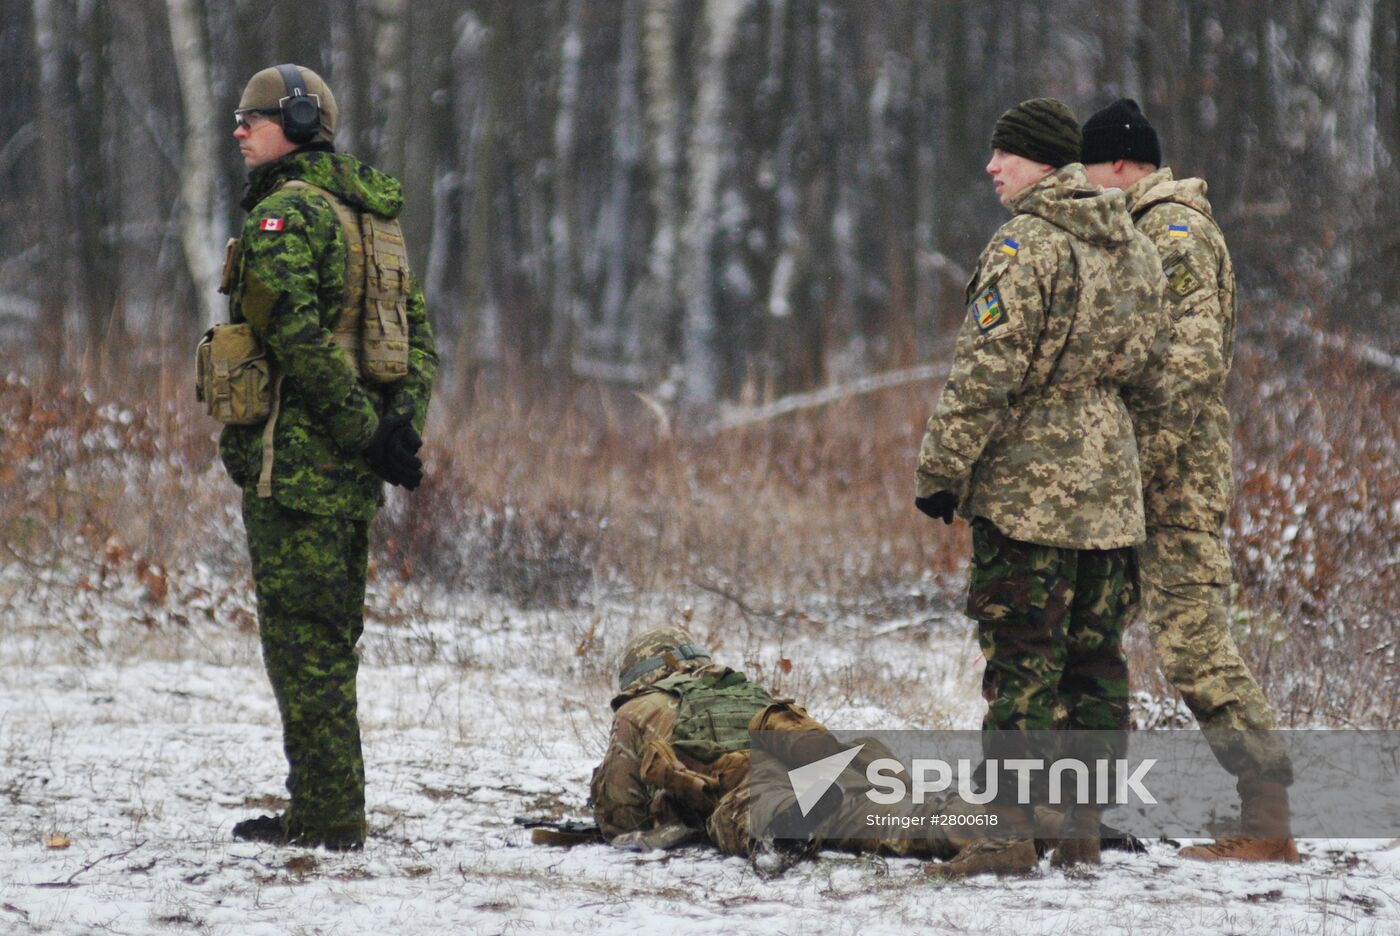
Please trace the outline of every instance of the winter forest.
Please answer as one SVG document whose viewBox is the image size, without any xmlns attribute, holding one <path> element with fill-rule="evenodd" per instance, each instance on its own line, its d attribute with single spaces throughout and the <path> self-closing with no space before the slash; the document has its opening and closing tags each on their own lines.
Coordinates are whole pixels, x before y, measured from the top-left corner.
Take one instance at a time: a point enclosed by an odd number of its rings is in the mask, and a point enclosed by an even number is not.
<svg viewBox="0 0 1400 936">
<path fill-rule="evenodd" d="M 681 624 L 725 660 L 836 728 L 977 729 L 984 661 L 965 608 L 969 527 L 932 522 L 912 508 L 918 442 L 947 375 L 976 255 L 1005 216 L 984 171 L 996 116 L 1027 97 L 1059 97 L 1082 119 L 1120 95 L 1140 102 L 1177 177 L 1203 177 L 1239 276 L 1239 319 L 1232 379 L 1234 501 L 1225 536 L 1235 569 L 1231 633 L 1285 728 L 1400 729 L 1400 262 L 1400 0 L 1011 0 L 0 0 L 0 456 L 0 843 L 0 932 L 149 933 L 737 932 L 1386 932 L 1400 923 L 1395 841 L 1304 839 L 1302 866 L 1222 870 L 1182 864 L 1167 843 L 1110 858 L 1087 880 L 1056 870 L 1013 884 L 931 890 L 917 861 L 824 854 L 773 882 L 697 846 L 662 855 L 535 847 L 511 817 L 586 818 L 590 773 L 606 746 L 618 653 L 637 632 Z M 246 177 L 231 118 L 248 77 L 282 61 L 314 68 L 333 89 L 341 113 L 335 146 L 403 180 L 405 235 L 441 355 L 416 492 L 391 489 L 374 523 L 359 685 L 369 799 L 369 844 L 352 857 L 231 843 L 232 822 L 286 805 L 277 707 L 264 672 L 239 497 L 216 453 L 218 427 L 193 399 L 194 342 L 229 313 L 216 288 Z M 1134 728 L 1190 728 L 1194 723 L 1137 623 L 1126 634 Z"/>
<path fill-rule="evenodd" d="M 687 404 L 785 392 L 930 359 L 960 313 L 967 268 L 1001 214 L 982 176 L 991 124 L 1009 104 L 1036 95 L 1062 97 L 1082 118 L 1117 95 L 1136 96 L 1158 129 L 1176 175 L 1207 178 L 1246 288 L 1271 297 L 1316 299 L 1342 327 L 1394 343 L 1399 326 L 1384 296 L 1394 291 L 1400 132 L 1398 5 L 1394 1 L 969 3 L 902 0 L 850 3 L 821 0 L 541 0 L 529 3 L 344 0 L 287 5 L 261 2 L 10 0 L 4 20 L 6 105 L 0 109 L 0 172 L 5 192 L 0 250 L 0 311 L 7 341 L 37 343 L 55 367 L 114 346 L 152 356 L 221 314 L 214 292 L 224 239 L 238 227 L 242 175 L 229 120 L 245 79 L 264 64 L 293 60 L 318 69 L 333 86 L 342 112 L 338 145 L 405 181 L 408 239 L 453 369 L 506 368 L 665 389 Z"/>
</svg>

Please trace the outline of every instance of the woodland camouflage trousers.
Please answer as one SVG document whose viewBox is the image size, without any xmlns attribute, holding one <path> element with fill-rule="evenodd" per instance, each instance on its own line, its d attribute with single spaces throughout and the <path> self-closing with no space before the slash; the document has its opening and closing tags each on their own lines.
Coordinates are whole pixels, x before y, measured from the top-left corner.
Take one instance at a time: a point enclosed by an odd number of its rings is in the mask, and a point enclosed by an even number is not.
<svg viewBox="0 0 1400 936">
<path fill-rule="evenodd" d="M 991 522 L 979 517 L 972 522 L 973 558 L 966 614 L 977 620 L 979 643 L 986 662 L 982 692 L 989 706 L 983 722 L 985 756 L 1003 761 L 1011 757 L 1045 757 L 1054 753 L 1025 748 L 1021 732 L 1074 728 L 1111 734 L 1095 736 L 1109 742 L 1105 750 L 1082 750 L 1085 756 L 1113 758 L 1124 756 L 1128 719 L 1128 671 L 1121 641 L 1127 613 L 1137 595 L 1132 549 L 1078 550 L 1015 541 L 1004 535 Z M 1004 776 L 998 790 L 1005 796 L 1009 781 Z"/>
<path fill-rule="evenodd" d="M 356 683 L 358 660 L 355 648 L 363 628 L 369 520 L 318 516 L 282 507 L 271 498 L 258 498 L 250 488 L 244 492 L 243 512 L 256 591 L 263 659 L 281 714 L 290 803 L 285 819 L 288 835 L 339 844 L 362 843 L 365 833 L 364 772 L 357 712 Z"/>
</svg>

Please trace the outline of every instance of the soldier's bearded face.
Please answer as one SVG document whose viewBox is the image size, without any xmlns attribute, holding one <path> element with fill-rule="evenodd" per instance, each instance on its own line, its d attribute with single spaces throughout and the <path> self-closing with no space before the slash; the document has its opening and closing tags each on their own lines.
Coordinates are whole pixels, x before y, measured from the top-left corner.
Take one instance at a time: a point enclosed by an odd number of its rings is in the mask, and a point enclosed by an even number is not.
<svg viewBox="0 0 1400 936">
<path fill-rule="evenodd" d="M 993 154 L 985 169 L 993 181 L 995 192 L 1003 206 L 1009 206 L 1010 200 L 1027 187 L 1039 181 L 1055 170 L 1049 165 L 1035 162 L 1020 156 L 994 149 Z"/>
<path fill-rule="evenodd" d="M 296 149 L 296 145 L 287 140 L 280 124 L 261 115 L 252 114 L 248 116 L 246 124 L 237 125 L 233 134 L 239 145 L 240 154 L 249 170 L 281 158 Z"/>
</svg>

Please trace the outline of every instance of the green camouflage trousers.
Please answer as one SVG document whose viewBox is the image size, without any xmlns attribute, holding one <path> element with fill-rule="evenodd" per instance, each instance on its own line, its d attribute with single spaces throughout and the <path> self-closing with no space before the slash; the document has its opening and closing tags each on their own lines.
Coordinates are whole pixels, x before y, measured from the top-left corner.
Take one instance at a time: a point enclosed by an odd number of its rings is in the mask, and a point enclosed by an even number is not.
<svg viewBox="0 0 1400 936">
<path fill-rule="evenodd" d="M 1055 729 L 1124 732 L 1128 724 L 1128 671 L 1121 641 L 1127 613 L 1137 594 L 1131 549 L 1078 550 L 1014 541 L 981 516 L 972 524 L 973 560 L 966 613 L 978 621 L 979 644 L 986 661 L 982 692 L 989 706 L 983 722 L 985 756 L 1002 761 L 1012 757 L 1053 757 L 1055 752 L 1027 749 L 1020 733 Z M 1079 749 L 1082 756 L 1116 758 L 1125 752 L 1126 736 L 1100 750 Z M 1008 794 L 1009 777 L 1002 776 L 999 793 Z M 1093 736 L 1105 741 L 1120 734 Z"/>
<path fill-rule="evenodd" d="M 979 517 L 973 522 L 973 561 L 966 614 L 979 621 L 979 642 L 986 661 L 983 690 L 989 705 L 983 730 L 1040 730 L 1062 728 L 1113 731 L 1127 726 L 1127 667 L 1121 644 L 1125 615 L 1137 595 L 1130 549 L 1076 550 L 1019 542 L 1006 537 L 991 522 Z"/>
<path fill-rule="evenodd" d="M 290 799 L 285 822 L 290 836 L 341 844 L 362 842 L 365 834 L 364 773 L 357 713 L 356 682 L 358 663 L 355 647 L 363 628 L 369 520 L 318 516 L 289 509 L 245 489 L 243 514 L 256 590 L 263 659 L 281 714 Z"/>
<path fill-rule="evenodd" d="M 1215 533 L 1168 527 L 1149 527 L 1147 542 L 1137 551 L 1144 589 L 1141 612 L 1165 676 L 1179 692 L 1205 733 L 1222 765 L 1235 776 L 1251 769 L 1276 782 L 1291 783 L 1292 772 L 1286 749 L 1270 732 L 1277 727 L 1273 711 L 1243 660 L 1230 632 L 1230 602 L 1231 564 L 1223 543 Z"/>
</svg>

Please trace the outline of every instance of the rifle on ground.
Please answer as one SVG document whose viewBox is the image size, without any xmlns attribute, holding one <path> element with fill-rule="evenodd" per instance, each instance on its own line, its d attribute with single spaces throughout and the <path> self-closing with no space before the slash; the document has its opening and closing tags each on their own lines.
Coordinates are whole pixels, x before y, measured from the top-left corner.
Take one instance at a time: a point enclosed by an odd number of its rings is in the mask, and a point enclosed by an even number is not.
<svg viewBox="0 0 1400 936">
<path fill-rule="evenodd" d="M 571 847 L 582 844 L 601 843 L 605 841 L 602 833 L 596 823 L 588 820 L 564 819 L 555 819 L 536 817 L 516 816 L 513 821 L 516 826 L 531 830 L 531 840 L 533 844 L 563 847 Z"/>
</svg>

